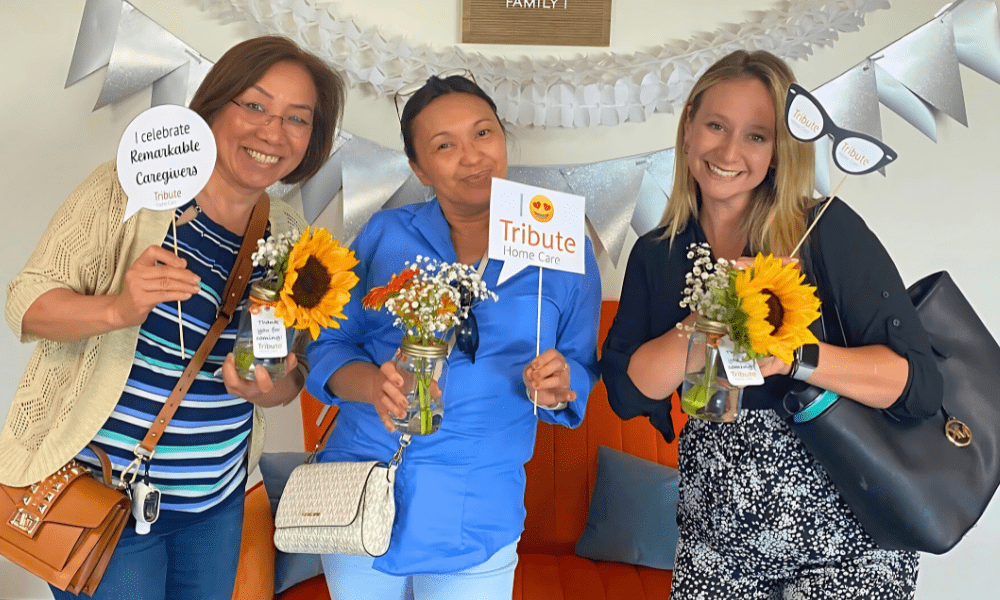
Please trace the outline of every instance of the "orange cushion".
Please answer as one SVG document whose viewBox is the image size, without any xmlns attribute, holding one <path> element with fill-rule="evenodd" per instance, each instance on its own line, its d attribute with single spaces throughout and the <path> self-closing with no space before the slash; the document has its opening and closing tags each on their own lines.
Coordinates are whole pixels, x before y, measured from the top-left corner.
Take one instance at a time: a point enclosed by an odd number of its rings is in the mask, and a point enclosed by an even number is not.
<svg viewBox="0 0 1000 600">
<path fill-rule="evenodd" d="M 259 600 L 273 597 L 274 583 L 275 548 L 273 544 L 274 525 L 269 502 L 263 483 L 258 483 L 246 492 L 239 564 L 232 599 L 237 600 Z"/>
<path fill-rule="evenodd" d="M 622 421 L 610 408 L 603 382 L 599 382 L 589 396 L 586 418 L 576 430 L 539 422 L 534 455 L 525 466 L 527 478 L 525 501 L 527 515 L 519 549 L 523 553 L 572 554 L 586 523 L 593 486 L 596 479 L 598 446 L 602 445 L 671 467 L 677 468 L 677 441 L 668 444 L 657 430 L 643 417 Z M 604 301 L 602 305 L 600 335 L 602 342 L 611 324 L 618 305 L 618 301 Z M 680 431 L 687 419 L 674 397 L 672 414 L 676 431 Z"/>
<path fill-rule="evenodd" d="M 299 583 L 285 591 L 277 600 L 331 600 L 324 576 L 320 575 Z"/>
<path fill-rule="evenodd" d="M 325 405 L 303 389 L 300 396 L 300 408 L 302 415 L 303 423 L 304 447 L 305 451 L 310 452 L 314 449 L 324 428 L 329 424 L 339 409 L 333 405 L 325 416 L 321 425 L 317 425 L 316 421 Z"/>
<path fill-rule="evenodd" d="M 611 562 L 597 562 L 573 555 L 530 554 L 520 554 L 515 576 L 514 600 L 640 600 L 651 599 L 664 600 L 668 598 L 673 574 L 668 571 Z"/>
</svg>

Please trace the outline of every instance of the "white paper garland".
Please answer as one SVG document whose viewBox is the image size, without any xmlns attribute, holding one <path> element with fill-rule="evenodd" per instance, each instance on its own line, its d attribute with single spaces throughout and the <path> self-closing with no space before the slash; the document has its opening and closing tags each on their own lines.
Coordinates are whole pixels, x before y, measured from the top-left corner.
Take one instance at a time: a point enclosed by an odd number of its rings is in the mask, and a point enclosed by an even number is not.
<svg viewBox="0 0 1000 600">
<path fill-rule="evenodd" d="M 625 54 L 604 51 L 573 58 L 487 56 L 455 45 L 437 49 L 425 44 L 413 45 L 400 36 L 392 37 L 374 28 L 362 29 L 348 16 L 341 16 L 332 3 L 318 8 L 313 0 L 202 0 L 202 7 L 221 9 L 223 18 L 244 19 L 262 32 L 289 36 L 321 56 L 345 74 L 350 85 L 361 86 L 381 96 L 390 95 L 403 86 L 447 69 L 462 67 L 472 71 L 483 88 L 496 101 L 501 119 L 522 126 L 583 127 L 645 121 L 653 112 L 671 112 L 682 104 L 689 90 L 700 74 L 720 57 L 738 49 L 767 50 L 785 59 L 796 59 L 811 55 L 813 46 L 830 46 L 841 32 L 857 31 L 864 23 L 864 14 L 889 7 L 889 0 L 813 0 L 783 1 L 769 11 L 757 13 L 758 21 L 723 26 L 714 32 L 697 34 L 685 42 L 671 41 L 647 51 Z"/>
</svg>

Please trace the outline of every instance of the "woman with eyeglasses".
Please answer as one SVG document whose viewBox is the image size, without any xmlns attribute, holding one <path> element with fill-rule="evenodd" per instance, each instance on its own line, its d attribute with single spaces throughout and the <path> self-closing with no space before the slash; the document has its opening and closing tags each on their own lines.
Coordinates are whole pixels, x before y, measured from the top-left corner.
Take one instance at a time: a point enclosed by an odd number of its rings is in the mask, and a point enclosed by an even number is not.
<svg viewBox="0 0 1000 600">
<path fill-rule="evenodd" d="M 86 446 L 92 442 L 108 453 L 117 481 L 215 318 L 229 273 L 235 261 L 252 210 L 270 184 L 302 182 L 317 172 L 330 151 L 344 101 L 343 82 L 324 62 L 283 37 L 259 37 L 233 46 L 210 70 L 192 100 L 191 108 L 209 123 L 217 146 L 217 163 L 205 187 L 184 205 L 169 211 L 142 210 L 123 222 L 127 198 L 119 182 L 114 160 L 99 167 L 59 209 L 25 268 L 8 286 L 7 320 L 22 342 L 39 340 L 0 436 L 0 482 L 21 487 L 42 480 L 74 458 L 97 469 L 101 464 Z M 93 599 L 231 598 L 239 556 L 245 483 L 263 445 L 260 408 L 288 403 L 297 396 L 304 382 L 304 363 L 288 355 L 289 374 L 275 381 L 259 366 L 252 382 L 237 377 L 231 349 L 249 287 L 236 314 L 212 349 L 141 475 L 161 491 L 159 517 L 145 534 L 138 534 L 133 520 L 127 525 Z M 285 202 L 270 202 L 268 231 L 276 235 L 305 225 Z M 265 267 L 255 267 L 249 280 L 261 280 Z M 56 599 L 75 597 L 53 587 Z M 183 325 L 184 348 L 182 353 L 178 321 Z M 171 222 L 176 219 L 176 255 Z M 182 317 L 177 313 L 176 301 L 183 301 Z"/>
<path fill-rule="evenodd" d="M 842 318 L 848 348 L 825 340 L 814 323 L 820 344 L 804 347 L 792 365 L 773 357 L 758 360 L 765 385 L 744 388 L 740 413 L 733 423 L 717 423 L 691 418 L 679 435 L 680 492 L 678 541 L 671 600 L 803 598 L 909 600 L 915 594 L 918 554 L 880 549 L 866 534 L 826 474 L 774 409 L 797 382 L 805 382 L 867 405 L 918 418 L 934 414 L 941 405 L 942 384 L 928 340 L 890 257 L 860 217 L 836 199 L 814 229 L 822 261 L 816 264 L 838 307 L 822 307 L 826 319 Z M 769 53 L 737 51 L 714 64 L 696 82 L 683 111 L 677 135 L 674 185 L 660 227 L 641 237 L 632 249 L 623 285 L 619 310 L 605 343 L 600 364 L 612 408 L 623 418 L 646 416 L 669 442 L 675 435 L 670 415 L 671 395 L 680 388 L 684 376 L 688 334 L 697 316 L 679 304 L 692 266 L 688 245 L 708 242 L 713 255 L 747 267 L 758 252 L 788 257 L 805 231 L 810 212 L 817 202 L 813 197 L 813 147 L 793 139 L 783 121 L 786 94 L 794 78 L 786 63 Z"/>
<path fill-rule="evenodd" d="M 387 554 L 377 558 L 326 554 L 322 562 L 332 597 L 358 599 L 511 599 L 517 546 L 524 522 L 525 464 L 533 453 L 537 419 L 575 428 L 583 419 L 587 396 L 597 377 L 596 342 L 601 288 L 590 240 L 586 242 L 586 275 L 550 270 L 543 277 L 541 316 L 541 355 L 535 358 L 538 269 L 526 269 L 497 286 L 503 261 L 487 260 L 491 182 L 507 174 L 507 137 L 492 101 L 473 80 L 455 75 L 429 78 L 406 102 L 400 117 L 404 147 L 414 173 L 437 196 L 429 202 L 378 212 L 363 228 L 352 245 L 360 262 L 355 271 L 361 280 L 338 329 L 325 330 L 308 349 L 312 368 L 306 387 L 317 399 L 339 405 L 338 421 L 320 461 L 389 460 L 400 443 L 389 416 L 405 417 L 406 400 L 399 388 L 403 382 L 390 362 L 403 334 L 386 311 L 363 310 L 360 299 L 374 286 L 381 286 L 419 255 L 447 263 L 459 262 L 484 268 L 483 280 L 499 298 L 472 307 L 479 349 L 458 343 L 450 355 L 444 419 L 438 432 L 412 437 L 396 476 L 396 518 Z M 537 391 L 537 415 L 531 401 Z"/>
</svg>

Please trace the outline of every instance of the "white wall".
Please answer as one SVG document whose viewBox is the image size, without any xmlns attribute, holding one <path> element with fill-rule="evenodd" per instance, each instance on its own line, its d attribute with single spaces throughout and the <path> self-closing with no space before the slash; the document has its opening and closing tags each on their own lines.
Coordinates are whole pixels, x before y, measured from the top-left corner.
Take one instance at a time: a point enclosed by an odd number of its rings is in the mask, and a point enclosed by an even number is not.
<svg viewBox="0 0 1000 600">
<path fill-rule="evenodd" d="M 95 166 L 114 155 L 121 132 L 136 114 L 149 105 L 149 91 L 92 113 L 103 79 L 103 70 L 64 90 L 64 85 L 82 15 L 84 0 L 21 1 L 1 0 L 0 49 L 4 57 L 0 77 L 1 131 L 5 152 L 0 178 L 6 222 L 0 280 L 6 282 L 20 270 L 56 207 Z M 1000 121 L 995 118 L 1000 86 L 963 67 L 962 74 L 970 128 L 942 120 L 936 145 L 888 110 L 882 110 L 884 139 L 901 154 L 884 177 L 877 174 L 847 180 L 839 194 L 864 216 L 894 257 L 907 284 L 934 270 L 949 269 L 994 334 L 1000 334 L 1000 308 L 994 300 L 1000 290 L 995 259 L 1000 207 L 996 197 L 997 145 L 1000 140 Z M 614 0 L 612 50 L 639 49 L 746 19 L 749 11 L 770 9 L 773 0 Z M 519 129 L 511 164 L 561 164 L 599 161 L 672 146 L 676 117 L 656 114 L 648 123 L 585 130 Z M 959 596 L 983 600 L 995 598 L 1000 578 L 995 562 L 1000 534 L 1000 511 L 994 503 L 977 528 L 948 556 L 923 558 L 918 600 Z M 792 63 L 805 87 L 817 87 L 929 20 L 942 5 L 942 0 L 894 0 L 892 9 L 871 14 L 861 32 L 842 35 L 833 48 L 820 49 L 807 60 Z M 356 14 L 360 25 L 378 25 L 389 35 L 404 35 L 413 42 L 451 44 L 459 39 L 461 3 L 456 0 L 343 0 L 335 4 L 339 10 Z M 241 24 L 224 25 L 200 10 L 200 0 L 133 0 L 133 4 L 190 46 L 214 61 L 232 44 L 249 36 L 249 30 Z M 346 130 L 386 145 L 399 147 L 398 122 L 390 100 L 350 91 L 345 124 Z M 0 366 L 0 378 L 8 392 L 0 392 L 0 415 L 6 414 L 17 381 L 32 348 L 18 344 L 11 334 L 0 334 L 0 347 L 7 358 Z M 299 449 L 301 434 L 295 405 L 271 414 L 268 441 L 270 450 Z M 46 598 L 46 588 L 11 565 L 0 560 L 0 598 Z M 533 47 L 515 48 L 473 47 L 486 52 L 517 54 L 569 54 L 587 50 Z M 606 297 L 617 297 L 622 274 L 604 257 L 601 262 Z"/>
</svg>

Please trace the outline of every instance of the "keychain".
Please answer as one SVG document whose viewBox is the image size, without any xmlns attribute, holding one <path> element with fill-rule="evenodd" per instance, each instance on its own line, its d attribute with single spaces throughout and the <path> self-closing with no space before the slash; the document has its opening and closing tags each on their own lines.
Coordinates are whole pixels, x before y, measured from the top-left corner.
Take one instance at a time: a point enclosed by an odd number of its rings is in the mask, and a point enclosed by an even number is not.
<svg viewBox="0 0 1000 600">
<path fill-rule="evenodd" d="M 144 475 L 141 480 L 133 483 L 131 487 L 132 505 L 132 514 L 136 521 L 136 533 L 142 535 L 149 533 L 151 529 L 150 525 L 158 519 L 160 502 L 160 491 L 149 482 L 149 460 L 145 462 Z"/>
</svg>

